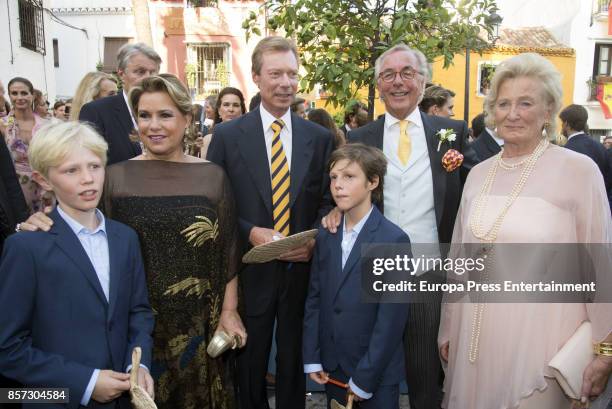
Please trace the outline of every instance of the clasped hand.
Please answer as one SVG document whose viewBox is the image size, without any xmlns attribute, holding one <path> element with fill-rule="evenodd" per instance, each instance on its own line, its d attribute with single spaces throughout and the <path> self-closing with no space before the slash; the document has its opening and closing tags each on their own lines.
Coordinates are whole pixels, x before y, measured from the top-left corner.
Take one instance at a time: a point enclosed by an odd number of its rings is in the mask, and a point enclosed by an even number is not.
<svg viewBox="0 0 612 409">
<path fill-rule="evenodd" d="M 101 370 L 98 376 L 91 398 L 96 401 L 102 403 L 109 402 L 118 398 L 125 392 L 130 389 L 130 374 L 118 372 L 111 370 Z M 143 388 L 152 399 L 154 399 L 154 382 L 148 370 L 141 367 L 137 369 L 132 368 L 132 370 L 138 370 L 138 385 Z"/>
<path fill-rule="evenodd" d="M 314 238 L 304 245 L 285 253 L 278 257 L 278 260 L 289 262 L 307 262 L 311 259 L 315 243 Z M 261 245 L 284 237 L 281 233 L 271 229 L 259 227 L 253 227 L 249 235 L 249 240 L 252 245 L 255 246 Z"/>
</svg>

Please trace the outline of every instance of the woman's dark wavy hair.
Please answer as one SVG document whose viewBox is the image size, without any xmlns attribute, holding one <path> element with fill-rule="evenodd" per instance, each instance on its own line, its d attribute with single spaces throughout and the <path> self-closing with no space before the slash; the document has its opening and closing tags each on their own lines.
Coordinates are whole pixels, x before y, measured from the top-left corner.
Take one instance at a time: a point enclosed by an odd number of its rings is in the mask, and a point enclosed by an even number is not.
<svg viewBox="0 0 612 409">
<path fill-rule="evenodd" d="M 219 110 L 221 106 L 223 97 L 228 94 L 235 95 L 240 99 L 240 104 L 243 115 L 247 112 L 246 109 L 245 101 L 244 97 L 242 93 L 239 89 L 232 87 L 224 87 L 218 95 L 214 115 L 214 123 L 215 125 L 223 121 L 222 120 L 219 114 Z"/>
</svg>

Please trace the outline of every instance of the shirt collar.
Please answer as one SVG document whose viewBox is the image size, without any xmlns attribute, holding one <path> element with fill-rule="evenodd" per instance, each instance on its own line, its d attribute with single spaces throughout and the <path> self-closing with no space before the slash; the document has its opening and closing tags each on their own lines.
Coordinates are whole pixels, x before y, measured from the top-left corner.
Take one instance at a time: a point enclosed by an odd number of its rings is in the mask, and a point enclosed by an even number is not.
<svg viewBox="0 0 612 409">
<path fill-rule="evenodd" d="M 344 125 L 347 131 L 351 131 L 352 130 L 350 126 L 346 123 L 344 124 L 346 125 Z"/>
<path fill-rule="evenodd" d="M 277 118 L 273 116 L 273 115 L 264 108 L 263 104 L 260 104 L 260 112 L 264 133 L 268 131 L 268 130 L 272 124 Z M 288 108 L 284 115 L 280 118 L 284 123 L 286 128 L 291 135 L 291 112 Z"/>
<path fill-rule="evenodd" d="M 122 91 L 122 94 L 129 113 L 135 128 L 138 129 L 136 120 L 132 112 L 132 110 L 128 100 L 128 96 L 124 88 Z"/>
<path fill-rule="evenodd" d="M 422 120 L 419 109 L 414 109 L 407 117 L 403 118 L 420 128 L 423 128 Z M 396 124 L 401 120 L 397 118 L 388 112 L 385 112 L 385 128 L 387 129 Z"/>
<path fill-rule="evenodd" d="M 584 132 L 575 132 L 568 136 L 568 140 L 572 138 L 574 136 L 582 134 Z"/>
<path fill-rule="evenodd" d="M 488 132 L 495 141 L 499 146 L 503 146 L 504 145 L 504 141 L 502 138 L 498 137 L 495 131 L 487 127 L 485 127 L 485 131 Z"/>
<path fill-rule="evenodd" d="M 57 209 L 59 214 L 69 226 L 73 232 L 77 235 L 82 232 L 90 234 L 95 234 L 100 231 L 106 233 L 105 220 L 104 216 L 99 209 L 95 209 L 96 216 L 99 222 L 98 226 L 95 230 L 91 231 L 75 220 L 62 210 L 58 204 Z"/>
<path fill-rule="evenodd" d="M 370 209 L 366 215 L 357 223 L 354 225 L 351 231 L 358 235 L 368 219 L 373 209 L 373 204 Z M 343 233 L 347 233 L 346 226 L 346 215 L 344 215 L 343 218 Z"/>
</svg>

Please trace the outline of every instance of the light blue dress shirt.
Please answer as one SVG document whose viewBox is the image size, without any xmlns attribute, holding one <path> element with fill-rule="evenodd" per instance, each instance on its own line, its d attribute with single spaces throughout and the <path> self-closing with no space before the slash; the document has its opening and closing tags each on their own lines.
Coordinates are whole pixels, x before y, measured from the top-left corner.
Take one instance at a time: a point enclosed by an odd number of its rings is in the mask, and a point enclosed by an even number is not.
<svg viewBox="0 0 612 409">
<path fill-rule="evenodd" d="M 373 208 L 373 205 L 367 214 L 349 231 L 346 230 L 346 215 L 344 217 L 341 246 L 342 252 L 342 269 L 345 266 L 353 247 L 360 232 L 370 216 Z M 369 393 L 364 391 L 355 385 L 351 378 L 348 383 L 352 391 L 359 397 L 363 399 L 370 399 L 373 395 L 373 393 Z M 314 364 L 304 364 L 304 373 L 312 373 L 322 371 L 323 369 L 322 365 L 318 363 Z"/>
<path fill-rule="evenodd" d="M 57 209 L 59 214 L 78 238 L 93 266 L 101 285 L 107 301 L 109 300 L 110 271 L 109 250 L 105 224 L 105 219 L 100 210 L 96 209 L 96 216 L 99 222 L 98 227 L 93 231 L 88 229 L 72 218 L 60 208 L 58 204 Z M 84 407 L 89 403 L 101 369 L 95 369 L 80 402 Z"/>
</svg>

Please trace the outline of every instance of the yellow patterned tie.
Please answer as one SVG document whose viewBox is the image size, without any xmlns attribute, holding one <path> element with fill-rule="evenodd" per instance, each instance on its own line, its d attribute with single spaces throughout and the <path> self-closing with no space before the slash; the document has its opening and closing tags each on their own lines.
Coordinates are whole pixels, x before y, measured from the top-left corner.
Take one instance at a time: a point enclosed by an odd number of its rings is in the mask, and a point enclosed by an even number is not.
<svg viewBox="0 0 612 409">
<path fill-rule="evenodd" d="M 271 153 L 272 158 L 271 163 L 271 176 L 272 198 L 274 229 L 287 237 L 290 231 L 289 227 L 290 223 L 290 210 L 289 206 L 290 198 L 290 176 L 288 164 L 280 137 L 281 130 L 284 126 L 284 122 L 280 119 L 276 119 L 271 126 L 273 133 Z"/>
<path fill-rule="evenodd" d="M 398 156 L 400 161 L 404 166 L 407 164 L 411 154 L 412 146 L 411 139 L 407 131 L 409 120 L 400 120 L 400 131 L 398 147 Z"/>
</svg>

